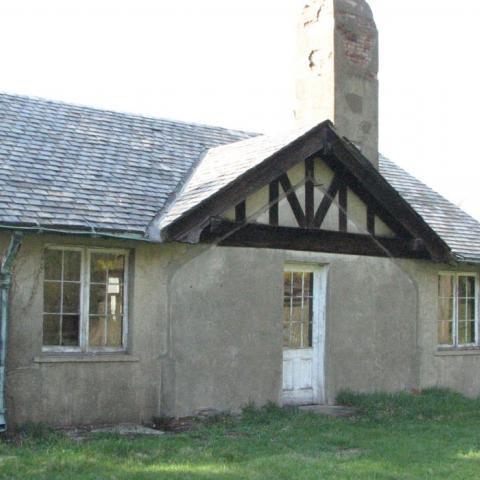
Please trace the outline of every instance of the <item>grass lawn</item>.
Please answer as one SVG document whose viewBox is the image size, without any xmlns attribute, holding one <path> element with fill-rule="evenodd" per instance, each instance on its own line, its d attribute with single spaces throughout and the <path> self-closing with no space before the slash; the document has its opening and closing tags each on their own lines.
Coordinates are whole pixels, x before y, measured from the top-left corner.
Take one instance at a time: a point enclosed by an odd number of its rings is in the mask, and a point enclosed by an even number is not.
<svg viewBox="0 0 480 480">
<path fill-rule="evenodd" d="M 79 442 L 38 427 L 31 427 L 13 441 L 1 441 L 0 446 L 0 479 L 213 479 L 361 479 L 480 479 L 480 400 L 469 400 L 451 392 L 432 390 L 419 395 L 359 395 L 344 393 L 340 399 L 343 403 L 358 406 L 360 413 L 357 417 L 342 419 L 319 416 L 271 406 L 258 410 L 247 408 L 242 419 L 218 417 L 189 432 L 152 438 L 140 437 L 129 438 L 102 434 L 91 434 L 85 442 Z"/>
</svg>

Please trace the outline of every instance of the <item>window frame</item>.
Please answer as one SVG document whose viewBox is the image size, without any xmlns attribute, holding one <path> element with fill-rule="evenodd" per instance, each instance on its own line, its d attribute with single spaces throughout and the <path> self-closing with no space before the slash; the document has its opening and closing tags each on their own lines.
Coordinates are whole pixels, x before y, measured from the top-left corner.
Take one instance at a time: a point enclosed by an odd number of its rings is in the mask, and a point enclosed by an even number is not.
<svg viewBox="0 0 480 480">
<path fill-rule="evenodd" d="M 440 349 L 464 349 L 479 348 L 480 344 L 479 333 L 480 333 L 479 322 L 479 294 L 480 290 L 479 281 L 479 273 L 473 272 L 439 271 L 437 278 L 437 311 L 436 315 L 437 337 L 437 344 Z M 471 343 L 458 343 L 458 326 L 459 322 L 458 315 L 458 281 L 459 277 L 473 277 L 475 280 L 475 291 L 474 293 L 475 307 L 474 311 L 475 315 L 474 321 L 475 331 L 475 342 Z M 438 331 L 438 322 L 440 321 L 438 317 L 439 305 L 439 298 L 438 289 L 439 281 L 441 276 L 450 276 L 454 278 L 453 311 L 453 317 L 452 321 L 453 331 L 453 344 L 443 344 L 439 342 Z"/>
<path fill-rule="evenodd" d="M 43 250 L 77 251 L 81 252 L 80 281 L 79 346 L 47 346 L 43 345 L 43 334 L 44 306 L 42 303 L 42 352 L 49 353 L 67 353 L 71 354 L 98 353 L 123 353 L 127 351 L 128 347 L 128 337 L 129 313 L 128 309 L 129 287 L 129 264 L 130 252 L 128 249 L 101 247 L 75 246 L 52 244 L 46 244 Z M 124 255 L 123 302 L 122 337 L 122 345 L 119 347 L 90 347 L 88 342 L 89 326 L 90 279 L 91 263 L 91 253 L 117 254 Z M 43 264 L 42 293 L 45 283 L 45 265 L 43 256 Z"/>
</svg>

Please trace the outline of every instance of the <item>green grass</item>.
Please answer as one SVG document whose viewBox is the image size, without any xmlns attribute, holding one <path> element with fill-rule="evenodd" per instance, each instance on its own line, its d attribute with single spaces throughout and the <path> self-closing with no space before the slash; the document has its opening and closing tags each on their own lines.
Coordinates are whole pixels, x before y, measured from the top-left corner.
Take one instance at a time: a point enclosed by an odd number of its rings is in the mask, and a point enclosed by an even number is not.
<svg viewBox="0 0 480 480">
<path fill-rule="evenodd" d="M 364 395 L 345 392 L 338 397 L 342 403 L 358 407 L 360 415 L 349 419 L 338 419 L 302 413 L 293 409 L 281 409 L 271 406 L 258 410 L 251 407 L 246 408 L 242 420 L 226 416 L 215 417 L 191 432 L 152 438 L 129 438 L 102 434 L 90 435 L 86 442 L 78 442 L 37 425 L 29 425 L 14 441 L 0 443 L 0 479 L 192 479 L 273 479 L 353 479 L 357 480 L 368 479 L 480 479 L 480 400 L 470 400 L 449 391 L 431 390 L 418 395 L 401 394 L 393 395 L 380 394 Z"/>
</svg>

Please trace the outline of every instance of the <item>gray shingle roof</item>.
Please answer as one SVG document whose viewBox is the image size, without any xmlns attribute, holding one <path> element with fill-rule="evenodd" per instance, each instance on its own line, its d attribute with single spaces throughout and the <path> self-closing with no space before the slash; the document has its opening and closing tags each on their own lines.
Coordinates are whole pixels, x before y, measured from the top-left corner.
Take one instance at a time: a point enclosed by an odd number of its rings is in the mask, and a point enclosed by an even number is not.
<svg viewBox="0 0 480 480">
<path fill-rule="evenodd" d="M 263 136 L 221 128 L 125 114 L 19 96 L 0 94 L 0 224 L 13 225 L 23 224 L 127 232 L 143 234 L 155 217 L 159 218 L 162 226 L 169 224 L 184 213 L 309 130 L 304 128 L 273 136 Z M 452 249 L 454 253 L 467 261 L 480 263 L 480 224 L 470 216 L 387 159 L 380 158 L 380 171 L 386 179 Z M 185 186 L 175 198 L 175 193 L 185 181 Z"/>
<path fill-rule="evenodd" d="M 159 227 L 161 229 L 169 225 L 185 213 L 223 188 L 241 175 L 257 166 L 272 155 L 307 133 L 317 125 L 305 127 L 306 126 L 272 135 L 263 135 L 210 149 L 187 182 L 175 202 L 160 220 Z"/>
<path fill-rule="evenodd" d="M 456 255 L 468 262 L 480 263 L 480 223 L 456 206 L 408 173 L 393 162 L 380 156 L 380 171 L 386 179 L 398 192 L 423 218 L 430 227 L 443 239 Z"/>
<path fill-rule="evenodd" d="M 19 223 L 62 226 L 143 233 L 157 212 L 163 208 L 168 198 L 186 176 L 194 164 L 207 149 L 248 137 L 252 134 L 227 129 L 131 115 L 19 96 L 0 94 L 0 222 L 6 224 Z"/>
</svg>

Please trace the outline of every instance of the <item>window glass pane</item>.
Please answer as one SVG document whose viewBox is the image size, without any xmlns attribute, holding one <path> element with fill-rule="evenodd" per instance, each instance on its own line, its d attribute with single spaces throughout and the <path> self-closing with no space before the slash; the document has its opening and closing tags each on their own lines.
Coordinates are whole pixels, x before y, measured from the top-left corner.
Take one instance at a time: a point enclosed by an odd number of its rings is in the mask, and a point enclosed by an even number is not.
<svg viewBox="0 0 480 480">
<path fill-rule="evenodd" d="M 44 315 L 43 320 L 43 346 L 60 346 L 60 315 Z"/>
<path fill-rule="evenodd" d="M 303 312 L 302 311 L 302 299 L 300 298 L 293 298 L 292 301 L 292 308 L 291 321 L 300 322 L 302 321 L 302 316 Z"/>
<path fill-rule="evenodd" d="M 306 348 L 311 347 L 310 334 L 310 327 L 309 323 L 304 321 L 303 323 L 302 321 L 302 348 Z"/>
<path fill-rule="evenodd" d="M 459 321 L 458 324 L 457 342 L 459 345 L 463 345 L 467 343 L 467 322 L 463 321 Z"/>
<path fill-rule="evenodd" d="M 122 325 L 122 317 L 118 316 L 114 317 L 110 316 L 107 319 L 107 333 L 106 346 L 111 347 L 122 347 L 122 334 L 123 330 Z"/>
<path fill-rule="evenodd" d="M 302 323 L 300 322 L 293 322 L 292 321 L 290 333 L 291 331 L 289 348 L 296 349 L 302 348 Z"/>
<path fill-rule="evenodd" d="M 63 283 L 63 302 L 62 313 L 80 313 L 80 283 Z"/>
<path fill-rule="evenodd" d="M 458 279 L 458 296 L 464 298 L 467 296 L 467 277 L 463 276 L 459 276 Z"/>
<path fill-rule="evenodd" d="M 439 297 L 453 297 L 454 295 L 454 277 L 451 275 L 440 275 L 439 278 Z"/>
<path fill-rule="evenodd" d="M 108 270 L 108 283 L 123 283 L 124 279 L 124 267 L 125 255 L 111 255 L 109 259 Z"/>
<path fill-rule="evenodd" d="M 457 302 L 458 306 L 458 313 L 457 311 L 458 319 L 459 321 L 463 321 L 467 319 L 467 301 L 463 298 L 459 298 Z"/>
<path fill-rule="evenodd" d="M 471 344 L 476 343 L 475 324 L 475 322 L 469 321 L 467 324 L 466 343 Z"/>
<path fill-rule="evenodd" d="M 302 295 L 302 286 L 303 274 L 301 273 L 294 272 L 293 275 L 293 292 L 292 292 L 294 297 L 301 297 Z"/>
<path fill-rule="evenodd" d="M 438 319 L 441 320 L 452 320 L 453 318 L 453 298 L 440 298 L 439 301 L 439 306 Z"/>
<path fill-rule="evenodd" d="M 105 317 L 101 316 L 90 316 L 89 321 L 89 345 L 93 347 L 100 347 L 105 345 Z"/>
<path fill-rule="evenodd" d="M 438 324 L 438 340 L 439 344 L 444 345 L 453 345 L 453 323 L 448 321 L 439 321 Z"/>
<path fill-rule="evenodd" d="M 49 313 L 61 313 L 61 282 L 44 282 L 44 312 Z"/>
<path fill-rule="evenodd" d="M 61 280 L 62 266 L 62 251 L 60 250 L 47 249 L 44 253 L 44 280 Z"/>
<path fill-rule="evenodd" d="M 106 315 L 106 285 L 90 285 L 90 308 L 89 313 L 92 315 Z"/>
<path fill-rule="evenodd" d="M 95 253 L 91 253 L 91 282 L 98 283 L 123 283 L 125 255 L 121 254 Z"/>
<path fill-rule="evenodd" d="M 81 252 L 77 251 L 64 251 L 64 274 L 63 279 L 67 281 L 80 281 L 81 263 Z"/>
<path fill-rule="evenodd" d="M 110 256 L 107 254 L 95 253 L 91 253 L 91 259 L 90 274 L 91 282 L 103 283 L 107 283 L 107 272 L 109 261 Z"/>
<path fill-rule="evenodd" d="M 467 286 L 466 291 L 467 297 L 475 298 L 475 277 L 471 276 L 470 276 L 468 277 L 467 278 Z"/>
<path fill-rule="evenodd" d="M 62 346 L 79 346 L 79 326 L 80 320 L 79 315 L 62 315 Z"/>
<path fill-rule="evenodd" d="M 466 302 L 467 306 L 466 319 L 469 320 L 475 320 L 475 313 L 476 303 L 474 298 L 470 299 L 469 298 Z"/>
</svg>

